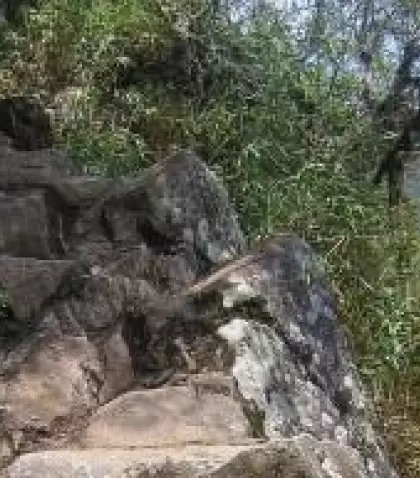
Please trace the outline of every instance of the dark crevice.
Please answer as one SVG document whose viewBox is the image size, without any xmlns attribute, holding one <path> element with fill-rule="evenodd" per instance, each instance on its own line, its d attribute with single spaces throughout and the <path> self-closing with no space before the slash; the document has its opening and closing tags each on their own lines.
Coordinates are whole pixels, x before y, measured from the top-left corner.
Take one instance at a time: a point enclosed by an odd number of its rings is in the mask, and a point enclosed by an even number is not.
<svg viewBox="0 0 420 478">
<path fill-rule="evenodd" d="M 27 151 L 33 151 L 51 147 L 53 144 L 53 137 L 50 119 L 40 103 L 28 97 L 11 97 L 0 100 L 0 130 L 13 140 L 13 146 L 16 150 Z"/>
<path fill-rule="evenodd" d="M 78 210 L 69 206 L 63 198 L 57 192 L 52 189 L 47 189 L 45 195 L 45 200 L 49 231 L 49 236 L 48 238 L 50 250 L 53 255 L 59 258 L 63 258 L 67 252 L 67 239 L 69 235 L 71 226 L 77 216 Z"/>
<path fill-rule="evenodd" d="M 147 351 L 146 345 L 151 339 L 150 333 L 147 328 L 145 317 L 125 317 L 123 323 L 122 332 L 122 336 L 128 348 L 130 357 L 132 362 L 132 366 L 135 376 L 139 375 L 143 367 L 143 357 Z"/>
<path fill-rule="evenodd" d="M 149 248 L 158 254 L 164 254 L 166 255 L 173 254 L 176 249 L 179 241 L 167 237 L 162 233 L 155 228 L 149 219 L 145 218 L 137 222 L 137 231 L 142 240 L 146 245 Z"/>
</svg>

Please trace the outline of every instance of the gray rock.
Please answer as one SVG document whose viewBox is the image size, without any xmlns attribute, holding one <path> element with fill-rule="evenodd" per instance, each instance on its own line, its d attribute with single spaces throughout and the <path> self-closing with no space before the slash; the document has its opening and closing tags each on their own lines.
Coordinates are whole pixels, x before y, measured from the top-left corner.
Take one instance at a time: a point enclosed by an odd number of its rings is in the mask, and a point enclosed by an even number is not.
<svg viewBox="0 0 420 478">
<path fill-rule="evenodd" d="M 62 260 L 40 260 L 32 258 L 27 258 L 15 257 L 7 255 L 0 256 L 0 284 L 7 290 L 11 308 L 16 319 L 22 321 L 27 321 L 38 314 L 47 301 L 57 292 L 60 286 L 71 273 L 74 269 L 75 265 L 74 261 Z"/>
<path fill-rule="evenodd" d="M 49 233 L 47 212 L 42 190 L 39 192 L 32 192 L 24 195 L 2 194 L 0 191 L 0 253 L 5 253 L 12 254 L 19 257 L 32 257 L 40 259 L 48 259 L 51 255 L 51 250 L 49 242 Z"/>
<path fill-rule="evenodd" d="M 385 456 L 379 440 L 375 435 L 364 414 L 367 404 L 363 389 L 350 354 L 334 303 L 323 279 L 323 275 L 314 255 L 305 242 L 293 236 L 282 235 L 265 244 L 264 248 L 245 264 L 221 276 L 214 286 L 223 297 L 223 302 L 231 310 L 228 323 L 219 328 L 219 333 L 236 353 L 232 372 L 238 383 L 239 390 L 245 403 L 252 403 L 263 421 L 265 435 L 272 439 L 306 433 L 318 439 L 335 440 L 342 445 L 356 447 L 363 458 L 366 476 L 385 477 L 396 476 Z M 254 305 L 248 310 L 242 308 L 247 301 Z"/>
<path fill-rule="evenodd" d="M 5 440 L 2 446 L 3 462 L 24 451 L 55 446 L 61 442 L 61 436 L 85 424 L 90 412 L 128 389 L 136 376 L 151 368 L 160 370 L 174 361 L 170 337 L 160 346 L 150 347 L 152 330 L 149 326 L 158 322 L 153 313 L 157 300 L 190 284 L 209 271 L 212 266 L 226 256 L 243 250 L 244 241 L 224 190 L 201 161 L 191 153 L 179 154 L 144 172 L 138 179 L 113 181 L 74 176 L 75 171 L 65 157 L 52 151 L 17 152 L 6 141 L 0 148 L 0 208 L 11 212 L 2 216 L 1 231 L 0 284 L 7 294 L 11 316 L 2 321 L 3 331 L 0 359 L 0 397 L 9 417 L 0 430 Z M 212 203 L 217 206 L 210 217 L 212 227 L 206 232 L 213 246 L 205 250 L 200 223 Z M 175 224 L 171 218 L 177 214 L 179 205 L 184 205 L 184 213 Z M 194 232 L 190 244 L 184 241 L 184 228 Z M 5 159 L 7 154 L 16 155 L 17 160 L 10 165 Z M 205 198 L 195 206 L 200 190 Z M 165 325 L 166 318 L 162 315 L 159 320 Z M 196 176 L 201 179 L 195 187 Z"/>
</svg>

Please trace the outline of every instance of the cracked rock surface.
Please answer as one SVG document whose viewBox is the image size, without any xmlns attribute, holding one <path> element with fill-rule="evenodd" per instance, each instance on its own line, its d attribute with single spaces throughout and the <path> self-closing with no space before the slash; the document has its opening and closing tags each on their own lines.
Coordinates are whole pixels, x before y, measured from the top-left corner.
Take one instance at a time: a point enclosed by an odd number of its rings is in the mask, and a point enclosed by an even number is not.
<svg viewBox="0 0 420 478">
<path fill-rule="evenodd" d="M 114 180 L 82 177 L 62 152 L 46 148 L 30 151 L 18 150 L 3 136 L 0 142 L 0 289 L 5 301 L 0 322 L 0 471 L 7 477 L 89 478 L 201 477 L 387 478 L 396 477 L 382 444 L 366 417 L 367 404 L 339 319 L 339 313 L 311 249 L 300 239 L 285 233 L 249 252 L 225 190 L 207 166 L 191 151 L 180 151 L 139 174 L 138 178 Z"/>
</svg>

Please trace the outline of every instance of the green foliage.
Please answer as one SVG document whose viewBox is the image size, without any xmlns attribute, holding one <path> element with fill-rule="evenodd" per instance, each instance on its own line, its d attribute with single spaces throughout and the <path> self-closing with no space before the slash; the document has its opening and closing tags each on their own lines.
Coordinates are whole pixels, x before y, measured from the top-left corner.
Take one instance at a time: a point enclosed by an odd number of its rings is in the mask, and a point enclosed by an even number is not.
<svg viewBox="0 0 420 478">
<path fill-rule="evenodd" d="M 135 134 L 121 124 L 113 125 L 111 129 L 104 124 L 103 115 L 99 121 L 88 115 L 80 115 L 65 122 L 61 134 L 66 144 L 69 155 L 85 174 L 112 177 L 135 175 L 146 166 L 150 164 L 152 159 L 141 136 Z"/>
</svg>

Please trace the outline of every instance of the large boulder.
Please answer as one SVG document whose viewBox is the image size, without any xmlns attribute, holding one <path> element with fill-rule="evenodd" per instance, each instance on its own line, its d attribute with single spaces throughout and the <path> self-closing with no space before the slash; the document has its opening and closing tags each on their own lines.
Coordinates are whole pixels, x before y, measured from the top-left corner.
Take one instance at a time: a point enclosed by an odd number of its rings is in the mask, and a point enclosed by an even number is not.
<svg viewBox="0 0 420 478">
<path fill-rule="evenodd" d="M 151 336 L 145 321 L 157 299 L 181 289 L 207 274 L 217 263 L 244 251 L 244 240 L 224 189 L 203 163 L 192 152 L 180 152 L 134 179 L 114 181 L 76 176 L 77 172 L 62 154 L 49 150 L 29 153 L 16 151 L 5 141 L 0 153 L 0 166 L 3 172 L 0 182 L 0 206 L 11 212 L 3 216 L 0 256 L 0 286 L 7 300 L 7 315 L 1 318 L 0 393 L 2 409 L 8 418 L 0 423 L 1 449 L 4 464 L 15 455 L 34 448 L 50 447 L 59 441 L 64 429 L 69 433 L 85 421 L 90 412 L 125 391 L 136 377 L 146 373 L 161 373 L 169 361 L 166 355 L 171 338 L 151 353 L 147 346 Z"/>
<path fill-rule="evenodd" d="M 367 417 L 369 404 L 347 344 L 335 302 L 326 285 L 323 272 L 310 247 L 303 241 L 292 235 L 283 234 L 262 244 L 259 248 L 228 264 L 184 291 L 173 299 L 174 309 L 168 311 L 168 320 L 162 332 L 162 336 L 174 336 L 181 333 L 180 320 L 183 324 L 182 334 L 193 353 L 203 354 L 200 325 L 207 327 L 207 334 L 213 334 L 213 348 L 208 347 L 205 353 L 215 356 L 220 345 L 219 338 L 225 341 L 223 366 L 229 368 L 237 384 L 239 398 L 255 437 L 271 440 L 308 434 L 319 440 L 329 440 L 358 451 L 361 457 L 360 466 L 364 476 L 385 478 L 396 476 L 385 453 L 382 441 L 375 433 Z M 196 314 L 190 314 L 188 304 L 192 304 Z"/>
<path fill-rule="evenodd" d="M 379 478 L 396 477 L 383 446 L 366 417 L 367 402 L 339 320 L 338 310 L 314 255 L 306 242 L 285 233 L 249 252 L 223 186 L 192 151 L 180 151 L 141 173 L 137 178 L 113 180 L 81 177 L 63 154 L 53 150 L 16 151 L 7 140 L 0 143 L 0 227 L 0 465 L 9 465 L 9 476 L 85 476 L 88 469 L 91 476 L 197 476 L 261 476 Z"/>
</svg>

